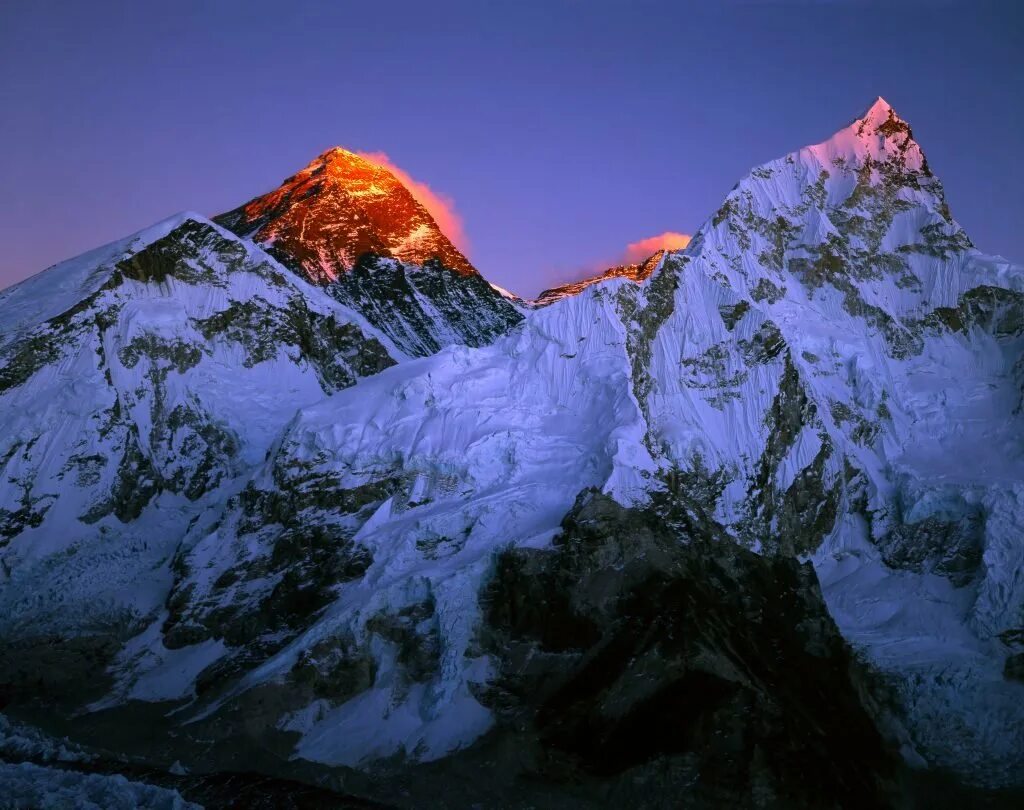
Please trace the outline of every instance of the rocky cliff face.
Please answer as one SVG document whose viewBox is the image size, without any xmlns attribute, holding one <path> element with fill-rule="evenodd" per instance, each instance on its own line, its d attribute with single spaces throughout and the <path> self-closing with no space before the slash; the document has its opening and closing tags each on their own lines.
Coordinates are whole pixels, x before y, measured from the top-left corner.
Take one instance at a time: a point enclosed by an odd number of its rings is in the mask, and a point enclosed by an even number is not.
<svg viewBox="0 0 1024 810">
<path fill-rule="evenodd" d="M 89 734 L 160 762 L 224 770 L 245 766 L 407 806 L 446 806 L 432 785 L 458 786 L 451 807 L 501 794 L 516 806 L 675 801 L 762 806 L 883 805 L 901 801 L 900 759 L 978 788 L 1020 789 L 1024 688 L 1018 676 L 1024 630 L 1024 462 L 1019 443 L 1024 342 L 1024 270 L 972 248 L 908 127 L 882 99 L 827 141 L 759 167 L 739 183 L 686 249 L 659 257 L 645 278 L 610 277 L 527 314 L 521 325 L 481 348 L 430 342 L 388 298 L 429 278 L 399 258 L 368 258 L 322 288 L 304 283 L 259 248 L 198 219 L 175 223 L 8 291 L 1 305 L 11 325 L 3 422 L 14 426 L 4 475 L 19 486 L 7 492 L 2 603 L 6 693 L 16 710 L 34 699 L 89 708 Z M 168 733 L 145 740 L 118 736 L 143 717 Z M 110 409 L 115 427 L 95 454 L 87 443 Z M 431 300 L 456 299 L 467 288 L 444 286 Z M 91 453 L 99 476 L 77 472 Z M 32 423 L 28 402 L 51 408 Z"/>
<path fill-rule="evenodd" d="M 405 186 L 389 170 L 345 149 L 328 150 L 278 188 L 214 219 L 222 226 L 263 246 L 272 255 L 316 284 L 322 284 L 342 302 L 362 313 L 408 354 L 422 357 L 454 343 L 477 346 L 490 342 L 522 319 L 517 309 L 487 284 Z"/>
<path fill-rule="evenodd" d="M 477 271 L 442 232 L 428 212 L 389 170 L 343 148 L 334 148 L 324 152 L 298 173 L 286 179 L 278 188 L 216 218 L 220 225 L 263 245 L 284 261 L 296 266 L 314 282 L 334 281 L 354 268 L 360 257 L 366 254 L 395 258 L 407 264 L 420 265 L 433 258 L 460 275 L 474 275 Z"/>
</svg>

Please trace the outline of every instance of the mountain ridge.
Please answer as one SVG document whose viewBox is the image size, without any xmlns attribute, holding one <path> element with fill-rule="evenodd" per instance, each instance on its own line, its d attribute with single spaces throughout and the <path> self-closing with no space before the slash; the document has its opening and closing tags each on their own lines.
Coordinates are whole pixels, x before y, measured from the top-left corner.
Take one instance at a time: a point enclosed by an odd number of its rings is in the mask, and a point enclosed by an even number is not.
<svg viewBox="0 0 1024 810">
<path fill-rule="evenodd" d="M 816 751 L 870 803 L 896 803 L 898 758 L 976 787 L 1021 789 L 1024 634 L 1024 452 L 1019 437 L 1024 381 L 1024 268 L 978 252 L 958 224 L 907 125 L 882 99 L 831 138 L 752 169 L 686 246 L 530 311 L 491 340 L 405 352 L 387 329 L 386 280 L 431 278 L 432 268 L 373 255 L 334 281 L 310 286 L 253 243 L 197 220 L 139 260 L 114 251 L 122 282 L 69 315 L 75 342 L 48 340 L 53 318 L 17 338 L 33 358 L 23 381 L 0 392 L 8 443 L 0 446 L 5 478 L 19 483 L 4 493 L 0 641 L 19 655 L 0 681 L 18 699 L 41 693 L 86 708 L 94 728 L 128 725 L 148 705 L 171 742 L 147 741 L 148 756 L 225 764 L 252 750 L 270 774 L 293 768 L 409 806 L 438 804 L 426 775 L 496 761 L 512 792 L 542 776 L 558 796 L 668 796 L 741 803 L 763 790 L 795 807 L 834 803 L 827 780 L 795 782 L 790 766 L 818 725 L 797 700 L 812 665 L 814 706 L 842 706 L 842 719 L 872 748 L 847 761 L 835 733 L 813 738 Z M 113 389 L 134 428 L 117 423 L 119 446 L 88 450 Z M 138 485 L 90 524 L 80 520 L 83 502 L 108 502 L 112 473 Z M 49 669 L 53 636 L 72 639 L 86 651 L 65 661 L 66 681 Z M 365 780 L 366 773 L 420 781 L 412 798 Z M 246 400 L 275 412 L 255 436 L 237 407 Z M 691 612 L 698 643 L 658 607 L 666 601 Z M 791 664 L 776 669 L 762 657 L 777 639 Z M 74 271 L 96 295 L 95 256 Z M 343 304 L 346 277 L 359 283 L 360 307 Z M 750 745 L 720 742 L 739 723 Z M 281 402 L 281 379 L 304 393 Z M 113 472 L 92 457 L 122 458 Z M 54 403 L 39 419 L 26 406 Z M 751 708 L 768 723 L 748 728 Z M 266 342 L 261 323 L 279 323 Z M 124 583 L 145 570 L 137 591 Z M 794 711 L 771 714 L 780 699 Z"/>
<path fill-rule="evenodd" d="M 537 306 L 546 306 L 564 298 L 578 294 L 588 287 L 613 278 L 627 278 L 635 282 L 642 282 L 651 276 L 655 271 L 661 260 L 668 251 L 663 249 L 655 252 L 640 262 L 613 266 L 598 274 L 543 290 L 530 304 Z"/>
</svg>

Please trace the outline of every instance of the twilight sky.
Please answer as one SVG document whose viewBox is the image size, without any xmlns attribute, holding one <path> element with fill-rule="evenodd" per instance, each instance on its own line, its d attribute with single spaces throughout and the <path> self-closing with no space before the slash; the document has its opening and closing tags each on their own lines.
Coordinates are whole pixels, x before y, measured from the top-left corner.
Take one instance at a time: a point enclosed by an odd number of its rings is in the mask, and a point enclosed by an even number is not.
<svg viewBox="0 0 1024 810">
<path fill-rule="evenodd" d="M 331 145 L 387 154 L 396 166 L 454 204 L 472 260 L 490 281 L 524 295 L 622 259 L 629 245 L 667 231 L 693 233 L 751 167 L 831 135 L 882 94 L 910 124 L 945 187 L 954 214 L 981 249 L 1024 262 L 1024 4 L 1014 0 L 720 0 L 690 3 L 635 0 L 556 0 L 449 2 L 218 0 L 167 3 L 4 0 L 0 7 L 0 189 L 0 287 L 184 209 L 217 214 L 271 188 Z"/>
</svg>

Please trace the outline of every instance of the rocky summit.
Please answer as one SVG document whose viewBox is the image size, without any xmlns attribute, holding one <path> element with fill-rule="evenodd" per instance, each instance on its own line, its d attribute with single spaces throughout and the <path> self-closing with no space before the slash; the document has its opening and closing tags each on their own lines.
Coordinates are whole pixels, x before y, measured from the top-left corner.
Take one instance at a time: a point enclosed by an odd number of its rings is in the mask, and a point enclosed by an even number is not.
<svg viewBox="0 0 1024 810">
<path fill-rule="evenodd" d="M 216 223 L 260 245 L 283 264 L 312 282 L 323 286 L 340 301 L 358 311 L 394 340 L 407 355 L 429 355 L 450 344 L 480 346 L 493 340 L 521 318 L 520 311 L 486 282 L 463 255 L 448 239 L 427 211 L 390 170 L 348 150 L 336 148 L 326 151 L 298 173 L 285 180 L 280 187 L 214 219 Z"/>
<path fill-rule="evenodd" d="M 144 805 L 361 807 L 808 807 L 1020 806 L 1024 789 L 1024 268 L 978 250 L 958 223 L 908 123 L 882 99 L 827 140 L 756 168 L 738 183 L 687 246 L 521 302 L 489 286 L 389 171 L 343 149 L 327 152 L 275 190 L 215 219 L 185 214 L 52 268 L 0 294 L 0 699 L 0 785 L 27 792 L 39 770 L 58 772 L 70 791 L 111 790 Z"/>
</svg>

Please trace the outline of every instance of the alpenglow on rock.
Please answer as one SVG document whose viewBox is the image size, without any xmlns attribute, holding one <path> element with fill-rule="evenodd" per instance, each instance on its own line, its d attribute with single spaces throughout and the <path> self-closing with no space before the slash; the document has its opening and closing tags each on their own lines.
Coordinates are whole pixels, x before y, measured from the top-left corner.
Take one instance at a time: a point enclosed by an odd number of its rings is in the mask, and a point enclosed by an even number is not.
<svg viewBox="0 0 1024 810">
<path fill-rule="evenodd" d="M 340 147 L 325 152 L 278 188 L 214 219 L 222 226 L 257 243 L 286 265 L 325 287 L 341 301 L 359 311 L 410 355 L 427 355 L 455 342 L 478 347 L 489 342 L 522 319 L 518 310 L 487 283 L 440 229 L 430 214 L 388 169 Z"/>
<path fill-rule="evenodd" d="M 657 268 L 666 252 L 660 249 L 639 263 L 614 266 L 599 274 L 544 290 L 540 294 L 535 300 L 531 302 L 534 306 L 547 306 L 568 297 L 580 294 L 588 287 L 615 278 L 626 278 L 636 282 L 642 282 L 649 278 Z"/>
<path fill-rule="evenodd" d="M 909 127 L 882 99 L 832 138 L 752 170 L 683 250 L 658 256 L 639 274 L 610 277 L 527 313 L 520 324 L 481 347 L 452 344 L 414 362 L 378 322 L 341 305 L 332 285 L 308 285 L 257 246 L 193 217 L 46 272 L 3 295 L 0 314 L 9 328 L 0 416 L 11 438 L 0 450 L 6 481 L 0 598 L 0 677 L 12 705 L 76 706 L 103 747 L 142 718 L 158 733 L 132 742 L 131 755 L 210 769 L 246 769 L 323 784 L 398 806 L 645 806 L 660 802 L 807 807 L 898 804 L 903 763 L 948 775 L 967 790 L 1024 788 L 1024 449 L 1021 444 L 1024 337 L 1024 269 L 976 250 L 956 220 Z M 264 317 L 284 322 L 268 344 L 257 327 Z M 187 225 L 172 251 L 149 249 Z M 299 297 L 308 311 L 287 327 Z M 50 340 L 68 322 L 74 340 Z M 267 379 L 288 378 L 288 396 Z M 259 297 L 258 315 L 238 311 Z"/>
</svg>

